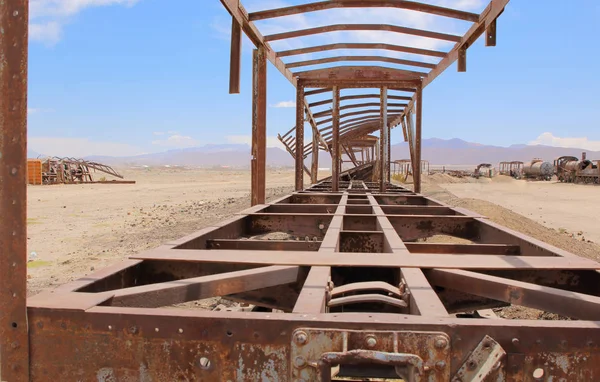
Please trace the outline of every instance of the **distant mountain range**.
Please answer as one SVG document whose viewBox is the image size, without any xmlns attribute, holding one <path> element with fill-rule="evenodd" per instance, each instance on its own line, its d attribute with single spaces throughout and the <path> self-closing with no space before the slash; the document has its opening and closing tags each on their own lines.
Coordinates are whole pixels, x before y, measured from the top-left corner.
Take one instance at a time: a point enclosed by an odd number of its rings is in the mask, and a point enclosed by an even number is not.
<svg viewBox="0 0 600 382">
<path fill-rule="evenodd" d="M 434 165 L 470 165 L 482 163 L 491 163 L 495 165 L 502 161 L 528 161 L 534 158 L 540 158 L 550 161 L 559 156 L 568 155 L 580 157 L 582 152 L 586 151 L 589 159 L 600 159 L 600 153 L 582 149 L 572 148 L 563 148 L 538 145 L 534 146 L 519 144 L 506 147 L 487 145 L 461 140 L 456 138 L 447 140 L 435 138 L 422 140 L 422 158 Z M 218 166 L 243 167 L 249 167 L 250 159 L 250 146 L 243 144 L 212 144 L 196 147 L 128 157 L 94 156 L 85 158 L 116 166 L 163 166 L 161 165 L 212 167 Z M 270 147 L 267 151 L 267 165 L 273 167 L 284 167 L 293 166 L 294 161 L 289 153 L 280 148 Z M 391 152 L 392 160 L 405 159 L 410 157 L 407 143 L 403 143 L 392 145 Z M 321 151 L 319 157 L 319 167 L 330 167 L 331 158 L 328 153 Z M 37 157 L 38 153 L 28 152 L 29 157 Z M 305 160 L 306 166 L 310 166 L 310 156 Z"/>
</svg>

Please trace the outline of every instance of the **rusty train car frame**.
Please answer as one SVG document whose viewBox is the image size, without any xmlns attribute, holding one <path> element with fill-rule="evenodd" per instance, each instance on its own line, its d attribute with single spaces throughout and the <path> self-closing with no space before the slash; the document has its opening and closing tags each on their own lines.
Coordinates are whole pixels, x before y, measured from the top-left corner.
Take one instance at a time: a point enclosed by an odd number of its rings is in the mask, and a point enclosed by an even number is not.
<svg viewBox="0 0 600 382">
<path fill-rule="evenodd" d="M 509 1 L 493 0 L 480 15 L 409 1 L 326 1 L 248 14 L 237 0 L 221 0 L 232 17 L 232 58 L 230 92 L 239 91 L 239 55 L 242 30 L 255 43 L 253 85 L 252 207 L 223 222 L 128 259 L 54 290 L 26 298 L 26 125 L 28 0 L 0 2 L 0 206 L 2 214 L 0 268 L 0 381 L 255 381 L 328 381 L 345 377 L 394 377 L 409 381 L 597 381 L 600 375 L 600 265 L 505 228 L 467 210 L 452 207 L 420 194 L 420 166 L 415 167 L 415 191 L 385 181 L 389 163 L 389 132 L 394 124 L 401 123 L 408 139 L 413 163 L 420 163 L 422 88 L 458 59 L 458 70 L 466 70 L 466 48 L 485 32 L 487 45 L 495 45 L 496 19 Z M 460 38 L 400 27 L 391 28 L 396 32 L 447 38 L 457 42 L 426 75 L 388 69 L 334 69 L 293 75 L 273 51 L 252 20 L 348 6 L 396 7 L 470 21 L 474 26 Z M 296 192 L 269 203 L 265 202 L 266 64 L 267 58 L 298 88 L 296 138 Z M 320 137 L 318 129 L 313 129 L 315 146 L 331 150 L 333 177 L 304 188 L 304 117 L 313 126 L 306 94 L 333 93 L 331 140 Z M 344 142 L 355 141 L 379 129 L 379 167 L 378 182 L 357 179 L 339 180 L 340 147 Z M 339 87 L 374 87 L 380 89 L 380 119 L 340 132 Z M 507 320 L 497 318 L 488 310 L 512 304 L 556 313 L 574 320 Z M 252 312 L 202 311 L 174 306 L 217 295 L 257 306 Z M 400 87 L 414 91 L 400 115 L 388 120 L 386 90 Z M 468 244 L 428 242 L 429 237 L 442 235 L 463 238 Z M 285 240 L 261 240 L 256 237 L 274 232 L 287 234 Z M 411 113 L 416 113 L 416 131 L 412 123 Z M 361 25 L 358 29 L 386 29 Z"/>
</svg>

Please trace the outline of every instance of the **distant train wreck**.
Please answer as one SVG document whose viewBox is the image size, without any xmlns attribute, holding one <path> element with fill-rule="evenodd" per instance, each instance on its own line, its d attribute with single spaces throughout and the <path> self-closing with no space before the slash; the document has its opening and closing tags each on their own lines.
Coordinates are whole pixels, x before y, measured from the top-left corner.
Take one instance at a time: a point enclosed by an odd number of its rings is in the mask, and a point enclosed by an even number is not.
<svg viewBox="0 0 600 382">
<path fill-rule="evenodd" d="M 557 176 L 558 181 L 569 183 L 577 183 L 600 184 L 600 175 L 599 160 L 588 160 L 584 151 L 581 160 L 572 156 L 564 156 L 557 158 L 554 162 L 555 175 Z"/>
<path fill-rule="evenodd" d="M 108 184 L 134 184 L 136 181 L 124 180 L 124 177 L 110 166 L 96 162 L 73 158 L 48 157 L 44 159 L 28 159 L 28 174 L 29 184 L 42 184 L 46 185 L 59 184 L 107 183 Z M 107 179 L 103 177 L 95 181 L 93 175 L 96 171 L 119 179 L 120 180 Z"/>
</svg>

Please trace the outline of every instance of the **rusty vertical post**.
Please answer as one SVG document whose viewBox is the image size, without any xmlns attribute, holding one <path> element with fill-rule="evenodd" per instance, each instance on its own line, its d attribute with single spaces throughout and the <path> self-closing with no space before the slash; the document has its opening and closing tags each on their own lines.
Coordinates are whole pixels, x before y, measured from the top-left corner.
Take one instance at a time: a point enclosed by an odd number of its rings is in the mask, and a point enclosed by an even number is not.
<svg viewBox="0 0 600 382">
<path fill-rule="evenodd" d="M 267 73 L 266 56 L 265 48 L 260 46 L 253 51 L 253 82 L 252 123 L 252 145 L 251 182 L 251 205 L 261 204 L 265 203 L 266 193 L 266 77 Z"/>
<path fill-rule="evenodd" d="M 414 179 L 414 190 L 417 194 L 421 192 L 421 148 L 422 126 L 423 97 L 422 94 L 422 83 L 417 87 L 416 100 L 416 104 L 417 108 L 416 113 L 416 122 L 415 145 L 415 161 L 414 172 L 415 170 Z"/>
<path fill-rule="evenodd" d="M 230 62 L 230 70 L 229 93 L 232 94 L 236 94 L 240 93 L 241 55 L 241 43 L 242 33 L 241 26 L 233 16 L 232 18 Z"/>
<path fill-rule="evenodd" d="M 338 86 L 334 86 L 332 91 L 333 109 L 332 114 L 333 118 L 332 123 L 332 149 L 333 147 L 332 156 L 332 191 L 335 192 L 339 191 L 339 163 L 340 157 L 339 134 L 339 101 L 340 91 Z"/>
<path fill-rule="evenodd" d="M 409 151 L 411 160 L 410 163 L 410 168 L 413 178 L 413 182 L 416 173 L 415 166 L 416 162 L 415 155 L 415 145 L 414 128 L 412 112 L 409 110 L 405 116 L 407 129 L 407 135 L 409 146 Z M 408 170 L 407 173 L 408 175 Z"/>
<path fill-rule="evenodd" d="M 380 91 L 380 114 L 381 118 L 380 123 L 379 157 L 380 166 L 379 167 L 379 188 L 382 193 L 386 190 L 387 171 L 388 161 L 388 139 L 389 141 L 387 125 L 387 87 L 382 87 Z"/>
<path fill-rule="evenodd" d="M 316 184 L 318 180 L 318 166 L 319 146 L 318 137 L 315 131 L 316 130 L 313 130 L 312 139 L 312 150 L 311 173 L 311 182 L 312 184 Z"/>
<path fill-rule="evenodd" d="M 304 97 L 304 88 L 300 80 L 298 81 L 296 91 L 296 130 L 295 153 L 295 190 L 300 192 L 304 187 L 304 182 L 303 178 L 304 172 L 304 115 L 305 110 Z"/>
<path fill-rule="evenodd" d="M 27 151 L 27 108 L 28 0 L 0 1 L 0 216 L 2 220 L 0 224 L 0 279 L 2 283 L 0 290 L 0 380 L 14 382 L 29 381 L 29 348 L 26 303 L 27 249 L 26 217 Z"/>
<path fill-rule="evenodd" d="M 387 129 L 387 135 L 388 139 L 387 148 L 387 174 L 386 174 L 388 183 L 389 182 L 391 182 L 391 128 L 388 124 Z"/>
</svg>

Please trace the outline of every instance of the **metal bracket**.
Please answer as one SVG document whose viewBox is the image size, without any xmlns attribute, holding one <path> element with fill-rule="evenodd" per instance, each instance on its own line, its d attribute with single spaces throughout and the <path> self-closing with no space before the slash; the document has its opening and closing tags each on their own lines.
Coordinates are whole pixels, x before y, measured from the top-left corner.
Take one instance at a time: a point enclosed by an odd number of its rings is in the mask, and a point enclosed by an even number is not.
<svg viewBox="0 0 600 382">
<path fill-rule="evenodd" d="M 429 382 L 450 380 L 451 346 L 449 336 L 441 332 L 395 331 L 378 331 L 344 330 L 309 328 L 299 328 L 292 333 L 290 358 L 291 356 L 291 381 L 328 381 L 338 372 L 343 375 L 343 366 L 360 365 L 362 369 L 372 371 L 376 374 L 387 368 L 406 381 L 414 382 L 425 381 Z M 377 374 L 369 377 L 382 377 Z"/>
<path fill-rule="evenodd" d="M 505 380 L 503 363 L 506 353 L 499 343 L 494 340 L 490 337 L 486 335 L 470 355 L 452 379 L 452 382 L 474 382 L 491 380 L 490 377 L 497 376 L 496 380 Z"/>
</svg>

